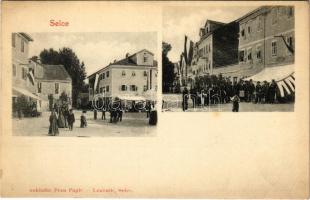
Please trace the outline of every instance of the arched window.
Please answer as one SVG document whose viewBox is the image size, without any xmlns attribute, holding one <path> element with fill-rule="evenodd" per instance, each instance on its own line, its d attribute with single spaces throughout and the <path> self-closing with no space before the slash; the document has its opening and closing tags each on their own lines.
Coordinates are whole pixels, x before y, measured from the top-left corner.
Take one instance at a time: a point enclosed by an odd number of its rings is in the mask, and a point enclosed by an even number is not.
<svg viewBox="0 0 310 200">
<path fill-rule="evenodd" d="M 122 74 L 122 76 L 126 76 L 126 73 L 123 69 Z"/>
<path fill-rule="evenodd" d="M 136 76 L 136 74 L 134 70 L 132 73 L 132 76 Z"/>
</svg>

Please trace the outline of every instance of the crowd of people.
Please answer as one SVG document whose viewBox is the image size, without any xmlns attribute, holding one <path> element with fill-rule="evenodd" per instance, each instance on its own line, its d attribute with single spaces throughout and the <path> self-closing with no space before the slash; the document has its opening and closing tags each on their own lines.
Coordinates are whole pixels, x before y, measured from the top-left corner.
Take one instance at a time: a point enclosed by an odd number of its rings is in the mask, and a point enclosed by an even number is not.
<svg viewBox="0 0 310 200">
<path fill-rule="evenodd" d="M 218 76 L 213 75 L 211 76 L 197 78 L 193 87 L 189 90 L 185 87 L 182 93 L 182 105 L 183 111 L 188 110 L 188 100 L 192 101 L 193 107 L 200 106 L 206 106 L 214 104 L 223 104 L 232 102 L 236 105 L 233 100 L 236 99 L 240 102 L 245 102 L 260 103 L 264 104 L 266 103 L 275 104 L 273 103 L 292 101 L 294 100 L 294 96 L 292 95 L 284 97 L 285 98 L 280 97 L 276 82 L 273 79 L 271 82 L 263 81 L 264 82 L 257 81 L 255 84 L 253 80 L 241 80 L 232 82 L 229 78 L 225 78 L 220 75 Z M 233 98 L 236 94 L 238 98 Z"/>
</svg>

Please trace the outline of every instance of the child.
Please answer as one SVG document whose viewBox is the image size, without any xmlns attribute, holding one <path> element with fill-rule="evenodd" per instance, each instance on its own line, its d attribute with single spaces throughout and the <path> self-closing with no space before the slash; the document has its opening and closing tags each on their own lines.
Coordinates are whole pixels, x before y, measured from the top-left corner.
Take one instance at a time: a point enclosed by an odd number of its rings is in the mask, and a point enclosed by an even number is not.
<svg viewBox="0 0 310 200">
<path fill-rule="evenodd" d="M 75 121 L 75 117 L 72 108 L 71 110 L 70 108 L 69 113 L 67 117 L 69 129 L 70 130 L 72 131 L 73 129 L 73 125 Z"/>
<path fill-rule="evenodd" d="M 87 127 L 87 123 L 85 114 L 86 112 L 87 111 L 83 111 L 81 117 L 80 121 L 81 121 L 80 127 L 83 128 Z"/>
<path fill-rule="evenodd" d="M 238 95 L 236 94 L 231 98 L 232 104 L 233 102 L 233 107 L 232 112 L 239 112 L 239 105 L 240 99 Z"/>
</svg>

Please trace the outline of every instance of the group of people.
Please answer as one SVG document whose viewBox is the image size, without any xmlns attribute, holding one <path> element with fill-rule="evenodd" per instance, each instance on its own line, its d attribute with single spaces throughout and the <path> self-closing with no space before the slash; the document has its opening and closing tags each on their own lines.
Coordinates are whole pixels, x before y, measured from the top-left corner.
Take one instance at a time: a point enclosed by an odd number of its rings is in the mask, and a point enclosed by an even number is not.
<svg viewBox="0 0 310 200">
<path fill-rule="evenodd" d="M 106 112 L 110 112 L 110 118 L 109 122 L 111 123 L 115 123 L 122 122 L 123 114 L 125 110 L 131 112 L 137 112 L 143 110 L 147 111 L 146 112 L 146 117 L 149 118 L 149 124 L 154 126 L 157 122 L 157 112 L 155 117 L 153 110 L 155 110 L 155 102 L 147 101 L 144 105 L 139 102 L 140 103 L 132 102 L 131 103 L 129 107 L 129 105 L 125 106 L 124 102 L 123 102 L 117 97 L 116 97 L 113 102 L 105 102 L 102 106 L 102 104 L 94 106 L 94 119 L 97 120 L 97 114 L 100 109 L 102 113 L 101 118 L 102 120 L 106 120 Z"/>
<path fill-rule="evenodd" d="M 54 136 L 59 135 L 59 128 L 69 128 L 70 132 L 71 131 L 73 130 L 73 126 L 75 122 L 75 116 L 73 112 L 73 109 L 69 109 L 67 105 L 58 106 L 57 104 L 54 104 L 54 106 L 51 112 L 49 119 L 50 124 L 48 134 Z M 80 127 L 83 128 L 87 127 L 86 111 L 83 111 L 81 116 L 80 119 Z"/>
<path fill-rule="evenodd" d="M 232 82 L 229 78 L 225 78 L 221 76 L 217 76 L 213 75 L 212 77 L 205 77 L 204 79 L 195 81 L 195 85 L 189 90 L 185 87 L 182 93 L 182 103 L 183 111 L 188 110 L 188 101 L 191 100 L 194 109 L 197 106 L 206 106 L 214 104 L 223 104 L 231 102 L 237 107 L 237 104 L 233 102 L 240 102 L 264 103 L 268 103 L 272 104 L 278 102 L 282 100 L 279 96 L 275 79 L 270 82 L 264 81 L 262 83 L 258 80 L 255 84 L 252 80 L 241 80 Z M 239 110 L 234 108 L 233 110 Z"/>
<path fill-rule="evenodd" d="M 49 119 L 50 124 L 48 134 L 54 136 L 59 135 L 59 128 L 69 128 L 70 131 L 74 130 L 73 129 L 73 125 L 75 121 L 75 117 L 72 109 L 69 109 L 67 105 L 64 105 L 60 107 L 56 104 L 54 104 L 54 106 L 51 112 Z"/>
</svg>

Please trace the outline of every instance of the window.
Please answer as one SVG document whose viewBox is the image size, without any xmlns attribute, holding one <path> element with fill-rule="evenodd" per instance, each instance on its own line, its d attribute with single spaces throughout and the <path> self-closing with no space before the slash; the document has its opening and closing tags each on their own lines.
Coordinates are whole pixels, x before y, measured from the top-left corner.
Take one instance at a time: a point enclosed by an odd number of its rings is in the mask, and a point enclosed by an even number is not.
<svg viewBox="0 0 310 200">
<path fill-rule="evenodd" d="M 12 68 L 13 66 L 12 72 L 13 70 L 13 76 L 15 77 L 16 76 L 16 72 L 17 68 L 16 70 L 16 65 L 13 64 Z"/>
<path fill-rule="evenodd" d="M 135 85 L 131 85 L 130 88 L 131 91 L 137 91 L 137 86 Z"/>
<path fill-rule="evenodd" d="M 244 55 L 245 57 L 245 53 L 244 50 L 241 50 L 239 53 L 239 60 L 240 62 L 244 62 L 245 60 Z"/>
<path fill-rule="evenodd" d="M 126 72 L 124 71 L 122 71 L 122 76 L 126 76 Z"/>
<path fill-rule="evenodd" d="M 287 12 L 287 14 L 289 18 L 293 16 L 293 7 L 288 7 Z"/>
<path fill-rule="evenodd" d="M 157 71 L 155 74 L 155 77 L 157 77 L 158 73 Z"/>
<path fill-rule="evenodd" d="M 106 86 L 106 92 L 109 92 L 109 86 Z"/>
<path fill-rule="evenodd" d="M 38 93 L 41 93 L 42 89 L 42 84 L 43 83 L 39 82 L 37 84 L 38 89 Z"/>
<path fill-rule="evenodd" d="M 136 76 L 136 74 L 134 70 L 132 73 L 132 76 Z"/>
<path fill-rule="evenodd" d="M 245 30 L 243 28 L 241 31 L 241 35 L 244 39 L 245 37 Z"/>
<path fill-rule="evenodd" d="M 106 72 L 106 76 L 108 79 L 109 75 L 109 71 Z"/>
<path fill-rule="evenodd" d="M 271 45 L 272 49 L 271 48 L 272 56 L 277 56 L 277 42 L 276 41 L 272 41 Z"/>
<path fill-rule="evenodd" d="M 261 59 L 261 49 L 259 48 L 261 48 L 259 44 L 256 48 L 256 57 L 257 59 Z"/>
<path fill-rule="evenodd" d="M 248 26 L 248 33 L 250 36 L 251 32 L 251 26 Z"/>
<path fill-rule="evenodd" d="M 278 19 L 278 9 L 277 8 L 273 8 L 272 13 L 272 24 L 276 24 Z"/>
<path fill-rule="evenodd" d="M 144 71 L 144 76 L 147 76 L 147 71 Z"/>
<path fill-rule="evenodd" d="M 24 52 L 24 42 L 22 38 L 21 41 L 21 52 Z"/>
<path fill-rule="evenodd" d="M 102 93 L 103 93 L 103 89 L 104 88 L 100 87 L 99 92 Z"/>
<path fill-rule="evenodd" d="M 252 50 L 250 47 L 247 51 L 247 57 L 248 61 L 251 61 L 252 59 Z"/>
<path fill-rule="evenodd" d="M 127 91 L 127 86 L 125 85 L 121 85 L 121 91 Z"/>
<path fill-rule="evenodd" d="M 16 37 L 15 33 L 12 33 L 12 45 L 14 48 L 16 44 L 14 43 L 16 42 L 15 39 L 16 41 Z"/>
<path fill-rule="evenodd" d="M 257 31 L 263 30 L 262 29 L 262 17 L 259 16 L 258 18 L 258 22 Z"/>
<path fill-rule="evenodd" d="M 105 73 L 102 74 L 102 79 L 105 79 Z"/>
<path fill-rule="evenodd" d="M 55 94 L 59 94 L 59 83 L 55 83 Z"/>
<path fill-rule="evenodd" d="M 27 71 L 23 66 L 22 71 L 22 79 L 26 80 L 27 76 Z"/>
<path fill-rule="evenodd" d="M 147 91 L 147 85 L 144 85 L 143 87 L 143 91 Z"/>
<path fill-rule="evenodd" d="M 144 53 L 144 57 L 143 58 L 144 62 L 147 62 L 148 61 L 148 57 L 147 57 L 146 53 Z"/>
</svg>

